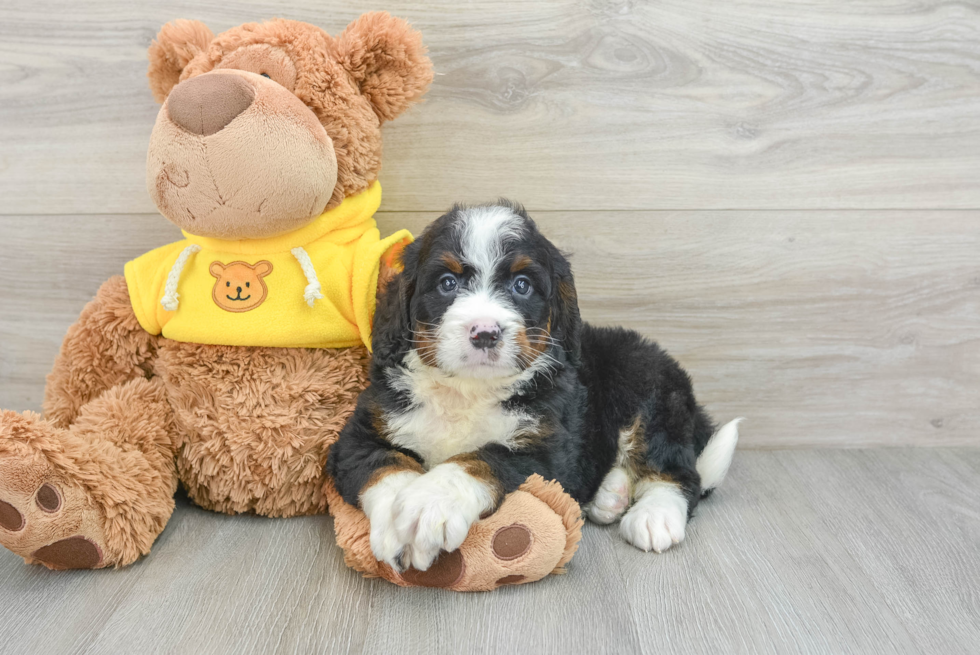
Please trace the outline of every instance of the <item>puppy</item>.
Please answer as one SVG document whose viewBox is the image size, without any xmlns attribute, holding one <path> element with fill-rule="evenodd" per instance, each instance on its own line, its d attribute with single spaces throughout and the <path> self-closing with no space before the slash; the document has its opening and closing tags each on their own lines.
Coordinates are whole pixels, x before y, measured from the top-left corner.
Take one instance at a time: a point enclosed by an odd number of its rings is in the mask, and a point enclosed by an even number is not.
<svg viewBox="0 0 980 655">
<path fill-rule="evenodd" d="M 374 556 L 400 571 L 410 566 L 425 571 L 441 552 L 458 549 L 475 520 L 496 510 L 503 497 L 535 473 L 558 481 L 596 523 L 619 520 L 623 538 L 642 550 L 662 552 L 684 539 L 686 524 L 698 502 L 724 479 L 738 439 L 737 419 L 715 432 L 710 416 L 696 403 L 689 377 L 674 359 L 635 331 L 582 324 L 570 264 L 518 205 L 503 203 L 474 207 L 457 206 L 431 224 L 403 254 L 404 269 L 380 294 L 374 322 L 371 386 L 360 396 L 355 412 L 330 452 L 327 467 L 345 501 L 362 507 L 370 521 Z"/>
</svg>

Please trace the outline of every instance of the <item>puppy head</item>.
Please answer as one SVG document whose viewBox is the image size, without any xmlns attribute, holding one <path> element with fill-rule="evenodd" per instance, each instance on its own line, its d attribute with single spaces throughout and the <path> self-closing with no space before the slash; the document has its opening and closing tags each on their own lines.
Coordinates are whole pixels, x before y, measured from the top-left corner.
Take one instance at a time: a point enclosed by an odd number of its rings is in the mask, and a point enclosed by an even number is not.
<svg viewBox="0 0 980 655">
<path fill-rule="evenodd" d="M 400 356 L 412 350 L 423 364 L 457 377 L 494 379 L 516 376 L 527 370 L 578 363 L 580 320 L 573 278 L 568 261 L 540 232 L 521 206 L 504 201 L 496 204 L 473 207 L 457 206 L 434 222 L 403 254 L 404 271 L 382 296 L 375 319 L 375 357 Z"/>
</svg>

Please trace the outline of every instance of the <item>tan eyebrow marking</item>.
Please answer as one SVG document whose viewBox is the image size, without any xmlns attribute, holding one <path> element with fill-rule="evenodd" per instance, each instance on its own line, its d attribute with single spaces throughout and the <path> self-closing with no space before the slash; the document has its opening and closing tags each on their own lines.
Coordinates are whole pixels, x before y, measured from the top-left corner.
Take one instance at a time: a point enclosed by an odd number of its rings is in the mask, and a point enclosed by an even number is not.
<svg viewBox="0 0 980 655">
<path fill-rule="evenodd" d="M 523 255 L 517 257 L 511 267 L 510 271 L 513 273 L 517 272 L 531 265 L 533 262 L 529 256 Z"/>
<path fill-rule="evenodd" d="M 449 253 L 445 253 L 441 256 L 441 260 L 446 267 L 452 272 L 460 276 L 463 272 L 463 267 L 459 260 Z"/>
</svg>

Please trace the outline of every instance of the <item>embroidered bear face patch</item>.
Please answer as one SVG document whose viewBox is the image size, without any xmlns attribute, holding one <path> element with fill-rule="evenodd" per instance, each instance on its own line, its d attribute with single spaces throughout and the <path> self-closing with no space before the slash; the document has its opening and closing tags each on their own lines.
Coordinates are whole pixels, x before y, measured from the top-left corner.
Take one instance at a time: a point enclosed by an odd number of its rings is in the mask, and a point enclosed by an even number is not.
<svg viewBox="0 0 980 655">
<path fill-rule="evenodd" d="M 253 265 L 240 261 L 224 264 L 218 261 L 211 262 L 209 271 L 216 280 L 212 295 L 214 301 L 221 309 L 231 312 L 246 312 L 256 308 L 264 302 L 268 294 L 267 286 L 263 278 L 272 273 L 273 265 L 268 261 L 262 260 Z"/>
</svg>

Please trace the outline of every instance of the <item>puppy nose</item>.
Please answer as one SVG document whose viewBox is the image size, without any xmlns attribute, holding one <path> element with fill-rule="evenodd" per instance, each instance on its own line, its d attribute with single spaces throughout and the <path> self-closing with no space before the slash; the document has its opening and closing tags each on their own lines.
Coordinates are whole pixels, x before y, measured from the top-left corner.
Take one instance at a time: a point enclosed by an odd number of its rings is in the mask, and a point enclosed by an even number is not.
<svg viewBox="0 0 980 655">
<path fill-rule="evenodd" d="M 251 105 L 256 94 L 252 86 L 240 76 L 235 74 L 205 74 L 182 82 L 174 87 L 167 99 L 168 115 L 177 124 L 192 134 L 208 136 L 221 130 Z"/>
<path fill-rule="evenodd" d="M 495 347 L 501 335 L 501 329 L 499 325 L 496 321 L 489 319 L 479 319 L 469 324 L 469 338 L 471 343 L 475 348 L 482 349 L 487 349 Z"/>
</svg>

